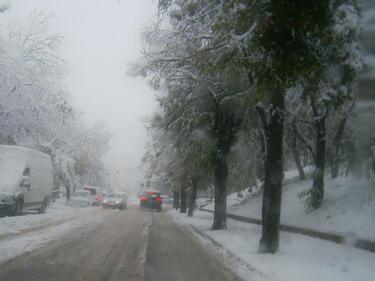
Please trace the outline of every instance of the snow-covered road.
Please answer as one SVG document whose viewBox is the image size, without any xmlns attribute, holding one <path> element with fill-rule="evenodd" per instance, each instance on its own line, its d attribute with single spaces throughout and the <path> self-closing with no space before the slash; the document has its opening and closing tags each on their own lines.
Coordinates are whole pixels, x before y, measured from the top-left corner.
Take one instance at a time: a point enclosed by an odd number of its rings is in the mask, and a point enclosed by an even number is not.
<svg viewBox="0 0 375 281">
<path fill-rule="evenodd" d="M 0 264 L 0 280 L 5 281 L 23 280 L 34 281 L 46 280 L 51 281 L 80 280 L 101 281 L 99 280 L 114 281 L 126 280 L 131 281 L 165 281 L 184 280 L 207 281 L 240 281 L 222 261 L 218 256 L 211 251 L 206 249 L 188 228 L 177 224 L 163 211 L 163 213 L 140 210 L 138 206 L 130 206 L 127 211 L 95 209 L 105 215 L 95 215 L 100 219 L 68 233 L 62 233 L 48 244 L 33 251 L 19 256 Z M 33 239 L 40 241 L 36 234 L 30 237 L 29 243 Z M 56 225 L 51 230 L 59 230 Z M 89 217 L 92 215 L 86 214 L 81 217 Z"/>
<path fill-rule="evenodd" d="M 207 264 L 212 263 L 213 270 L 208 271 L 209 276 L 216 273 L 218 267 L 224 269 L 220 276 L 232 272 L 244 281 L 313 281 L 317 280 L 324 281 L 340 280 L 345 281 L 369 281 L 375 274 L 375 254 L 350 247 L 297 234 L 281 232 L 280 251 L 274 255 L 258 254 L 257 249 L 261 231 L 260 226 L 229 220 L 227 230 L 211 231 L 212 214 L 196 210 L 194 218 L 189 218 L 173 210 L 167 210 L 163 213 L 141 212 L 133 204 L 128 211 L 104 210 L 100 208 L 71 208 L 60 202 L 52 205 L 46 214 L 27 214 L 23 216 L 0 218 L 0 280 L 41 280 L 53 271 L 56 275 L 53 280 L 69 280 L 58 268 L 62 267 L 69 271 L 72 277 L 84 275 L 91 280 L 98 280 L 98 276 L 111 275 L 112 280 L 121 280 L 125 273 L 132 280 L 181 280 L 173 277 L 199 273 L 205 275 Z M 202 248 L 202 244 L 196 241 L 189 230 L 172 222 L 168 214 L 181 224 L 192 226 L 192 230 L 200 234 L 201 242 L 210 249 L 207 254 Z M 213 279 L 182 279 L 187 280 L 222 281 L 217 276 Z M 84 271 L 75 264 L 79 264 L 85 267 Z M 33 279 L 24 279 L 32 273 Z M 74 261 L 68 261 L 74 256 L 78 258 Z M 221 260 L 225 266 L 218 266 Z M 118 262 L 125 259 L 125 263 Z M 13 279 L 17 276 L 22 279 Z"/>
</svg>

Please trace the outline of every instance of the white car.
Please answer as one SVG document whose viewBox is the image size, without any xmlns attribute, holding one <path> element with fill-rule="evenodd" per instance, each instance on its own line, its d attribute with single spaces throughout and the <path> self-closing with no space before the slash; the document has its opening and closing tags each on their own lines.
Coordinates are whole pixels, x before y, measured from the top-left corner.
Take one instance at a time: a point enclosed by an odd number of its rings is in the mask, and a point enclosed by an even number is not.
<svg viewBox="0 0 375 281">
<path fill-rule="evenodd" d="M 73 192 L 71 196 L 69 202 L 68 200 L 68 205 L 76 207 L 88 207 L 92 205 L 93 203 L 93 198 L 89 190 L 75 190 L 77 191 Z"/>
<path fill-rule="evenodd" d="M 127 209 L 127 197 L 126 193 L 116 193 L 114 194 L 110 194 L 106 196 L 102 202 L 102 207 L 105 208 L 117 208 L 121 210 Z"/>
<path fill-rule="evenodd" d="M 36 210 L 40 213 L 44 213 L 52 195 L 53 177 L 53 170 L 50 156 L 44 153 L 24 147 L 8 145 L 0 145 L 0 212 L 13 215 L 18 215 L 22 213 L 24 209 Z"/>
</svg>

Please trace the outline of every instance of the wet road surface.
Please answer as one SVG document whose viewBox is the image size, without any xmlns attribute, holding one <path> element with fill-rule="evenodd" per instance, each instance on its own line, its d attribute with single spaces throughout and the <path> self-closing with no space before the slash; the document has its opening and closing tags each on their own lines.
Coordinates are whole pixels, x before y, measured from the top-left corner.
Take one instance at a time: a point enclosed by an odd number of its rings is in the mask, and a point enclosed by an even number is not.
<svg viewBox="0 0 375 281">
<path fill-rule="evenodd" d="M 60 281 L 64 280 L 85 281 L 214 281 L 226 281 L 233 280 L 232 275 L 222 262 L 208 250 L 203 247 L 200 242 L 188 228 L 176 224 L 171 217 L 165 214 L 139 210 L 137 206 L 133 206 L 125 211 L 114 211 L 104 220 L 60 237 L 58 240 L 52 241 L 46 246 L 0 265 L 0 281 Z"/>
</svg>

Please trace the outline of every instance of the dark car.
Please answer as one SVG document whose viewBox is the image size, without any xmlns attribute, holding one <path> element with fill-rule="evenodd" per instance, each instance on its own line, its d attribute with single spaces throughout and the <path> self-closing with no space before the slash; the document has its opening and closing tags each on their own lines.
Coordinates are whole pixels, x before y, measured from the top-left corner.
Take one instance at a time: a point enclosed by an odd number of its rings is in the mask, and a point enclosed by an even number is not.
<svg viewBox="0 0 375 281">
<path fill-rule="evenodd" d="M 162 203 L 163 199 L 161 196 L 160 191 L 156 190 L 148 190 L 144 192 L 143 192 L 141 197 L 140 198 L 140 206 L 141 208 L 154 209 L 160 212 L 162 209 Z"/>
</svg>

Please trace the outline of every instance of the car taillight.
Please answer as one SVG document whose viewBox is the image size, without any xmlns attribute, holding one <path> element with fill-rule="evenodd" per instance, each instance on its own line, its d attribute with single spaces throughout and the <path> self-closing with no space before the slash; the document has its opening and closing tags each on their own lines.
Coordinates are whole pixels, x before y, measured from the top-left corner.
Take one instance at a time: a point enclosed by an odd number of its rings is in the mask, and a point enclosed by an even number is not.
<svg viewBox="0 0 375 281">
<path fill-rule="evenodd" d="M 154 201 L 159 202 L 160 202 L 164 199 L 162 198 L 158 198 Z"/>
<path fill-rule="evenodd" d="M 157 192 L 152 191 L 148 192 L 151 194 L 155 194 Z"/>
<path fill-rule="evenodd" d="M 139 199 L 143 201 L 148 199 L 146 198 L 148 197 L 144 197 L 144 196 Z"/>
</svg>

